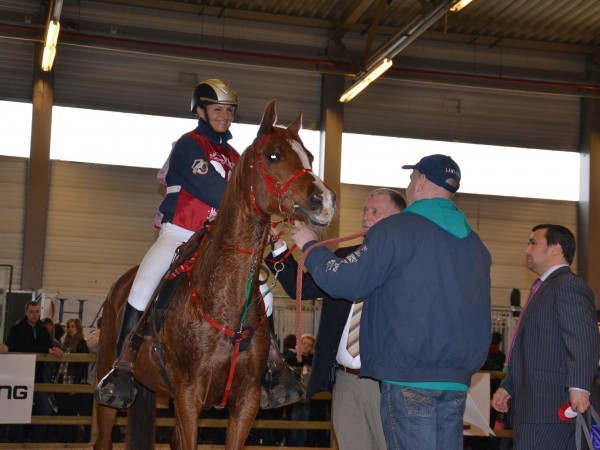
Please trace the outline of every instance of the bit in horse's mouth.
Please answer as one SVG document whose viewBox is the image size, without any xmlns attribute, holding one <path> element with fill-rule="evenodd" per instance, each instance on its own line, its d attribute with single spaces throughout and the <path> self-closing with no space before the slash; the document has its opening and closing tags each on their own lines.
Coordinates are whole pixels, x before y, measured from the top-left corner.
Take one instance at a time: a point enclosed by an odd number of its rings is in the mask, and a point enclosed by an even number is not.
<svg viewBox="0 0 600 450">
<path fill-rule="evenodd" d="M 311 217 L 309 217 L 310 223 L 316 226 L 323 227 L 329 225 L 329 221 L 319 221 Z"/>
<path fill-rule="evenodd" d="M 320 220 L 313 214 L 309 211 L 308 211 L 304 208 L 296 204 L 294 207 L 295 212 L 300 212 L 310 223 L 311 224 L 318 227 L 324 227 L 330 224 L 330 220 Z"/>
</svg>

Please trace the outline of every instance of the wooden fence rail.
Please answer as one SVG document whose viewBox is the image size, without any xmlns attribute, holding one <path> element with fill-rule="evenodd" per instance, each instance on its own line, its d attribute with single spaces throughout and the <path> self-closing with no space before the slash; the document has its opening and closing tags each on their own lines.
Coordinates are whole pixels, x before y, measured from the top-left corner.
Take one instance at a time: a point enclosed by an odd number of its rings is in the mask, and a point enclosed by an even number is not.
<svg viewBox="0 0 600 450">
<path fill-rule="evenodd" d="M 0 443 L 0 449 L 32 449 L 41 450 L 63 448 L 91 450 L 97 434 L 97 425 L 95 420 L 96 406 L 94 401 L 92 416 L 32 416 L 31 425 L 91 425 L 91 443 L 79 443 L 75 444 L 61 443 L 42 444 L 38 443 L 9 443 Z M 294 421 L 283 418 L 282 419 L 270 420 L 258 419 L 253 422 L 252 429 L 292 430 L 298 429 L 331 431 L 331 436 L 330 446 L 324 449 L 337 449 L 338 447 L 331 420 L 321 421 Z M 95 386 L 84 384 L 68 384 L 36 383 L 34 388 L 36 392 L 71 393 L 94 394 Z M 205 428 L 227 428 L 227 419 L 198 418 L 198 427 Z M 65 354 L 63 361 L 70 362 L 95 362 L 95 355 L 89 354 Z M 156 427 L 172 427 L 174 423 L 174 417 L 156 417 Z M 36 354 L 37 360 L 47 362 L 59 362 L 62 361 L 49 354 Z M 331 393 L 323 392 L 315 395 L 312 400 L 331 401 Z M 502 438 L 512 438 L 512 430 L 497 430 L 496 437 Z M 251 446 L 245 446 L 247 450 L 259 449 L 263 450 L 274 449 L 283 449 L 287 447 Z M 502 379 L 507 375 L 502 372 L 481 371 L 490 374 L 491 379 Z M 207 450 L 222 449 L 222 445 L 198 445 L 198 449 Z M 127 416 L 117 416 L 115 426 L 125 426 L 127 422 Z M 168 449 L 168 445 L 156 444 L 155 449 Z M 124 444 L 117 443 L 113 446 L 117 450 L 124 448 Z M 163 398 L 162 404 L 169 405 Z M 310 450 L 318 450 L 314 446 Z M 292 447 L 297 450 L 302 448 Z"/>
</svg>

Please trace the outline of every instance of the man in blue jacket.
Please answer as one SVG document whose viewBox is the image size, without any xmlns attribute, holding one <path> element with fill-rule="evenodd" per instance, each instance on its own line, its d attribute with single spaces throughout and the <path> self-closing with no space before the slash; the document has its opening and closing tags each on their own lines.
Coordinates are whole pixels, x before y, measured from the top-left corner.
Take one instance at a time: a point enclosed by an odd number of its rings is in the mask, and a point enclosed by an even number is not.
<svg viewBox="0 0 600 450">
<path fill-rule="evenodd" d="M 431 155 L 421 159 L 417 164 L 402 167 L 413 170 L 406 193 L 408 206 L 402 214 L 392 215 L 371 227 L 361 247 L 342 260 L 324 247 L 315 247 L 306 258 L 306 266 L 317 284 L 332 296 L 355 300 L 364 298 L 360 337 L 361 359 L 361 375 L 381 380 L 381 413 L 388 449 L 445 449 L 457 450 L 463 448 L 463 417 L 470 378 L 486 360 L 491 333 L 490 275 L 491 255 L 451 199 L 459 187 L 461 176 L 459 167 L 449 156 Z M 306 224 L 297 222 L 291 238 L 305 251 L 316 241 L 316 235 Z"/>
<path fill-rule="evenodd" d="M 311 373 L 307 389 L 306 399 L 311 399 L 316 392 L 325 391 L 332 391 L 332 419 L 335 433 L 340 448 L 346 450 L 382 450 L 387 448 L 381 420 L 379 383 L 371 378 L 358 376 L 360 372 L 360 351 L 350 352 L 348 346 L 351 340 L 350 327 L 357 308 L 354 303 L 346 301 L 335 301 L 319 288 L 308 273 L 303 273 L 302 278 L 302 299 L 322 298 L 322 306 L 315 346 Z M 400 213 L 406 206 L 404 198 L 397 191 L 387 188 L 379 188 L 370 192 L 363 207 L 361 225 L 364 230 L 368 230 L 376 223 L 391 215 Z M 284 241 L 279 240 L 273 244 L 272 259 L 267 259 L 266 263 L 273 273 L 278 273 L 278 281 L 291 298 L 296 296 L 297 272 L 298 264 L 288 250 Z M 336 256 L 343 258 L 356 250 L 359 245 L 338 248 L 335 252 Z M 279 265 L 275 260 L 284 255 Z"/>
</svg>

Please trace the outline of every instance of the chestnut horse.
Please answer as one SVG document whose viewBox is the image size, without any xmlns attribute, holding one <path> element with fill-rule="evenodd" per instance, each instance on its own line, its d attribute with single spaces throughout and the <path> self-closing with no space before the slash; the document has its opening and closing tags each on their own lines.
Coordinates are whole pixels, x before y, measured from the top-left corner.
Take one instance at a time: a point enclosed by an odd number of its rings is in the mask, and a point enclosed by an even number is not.
<svg viewBox="0 0 600 450">
<path fill-rule="evenodd" d="M 258 273 L 272 223 L 271 216 L 276 214 L 288 219 L 305 220 L 317 227 L 327 226 L 333 217 L 335 205 L 335 195 L 310 169 L 313 158 L 298 136 L 302 118 L 302 112 L 287 128 L 276 126 L 276 100 L 267 104 L 256 139 L 244 152 L 231 175 L 216 219 L 199 249 L 199 257 L 184 281 L 177 286 L 157 335 L 162 347 L 163 369 L 155 361 L 153 337 L 146 336 L 137 356 L 135 378 L 139 384 L 137 398 L 129 411 L 127 439 L 128 448 L 148 449 L 154 446 L 154 394 L 173 398 L 175 413 L 175 425 L 171 442 L 171 449 L 191 450 L 197 448 L 198 434 L 197 420 L 203 408 L 227 405 L 229 416 L 226 439 L 226 449 L 242 449 L 259 407 L 261 379 L 266 365 L 270 342 L 270 334 L 262 305 L 258 301 Z M 112 287 L 103 306 L 103 325 L 98 351 L 98 380 L 109 371 L 113 362 L 121 313 L 136 272 L 136 267 L 125 273 Z M 112 449 L 111 432 L 117 410 L 97 404 L 98 435 L 93 449 Z M 236 352 L 235 341 L 225 331 L 239 332 L 253 330 L 246 342 L 247 348 Z"/>
</svg>

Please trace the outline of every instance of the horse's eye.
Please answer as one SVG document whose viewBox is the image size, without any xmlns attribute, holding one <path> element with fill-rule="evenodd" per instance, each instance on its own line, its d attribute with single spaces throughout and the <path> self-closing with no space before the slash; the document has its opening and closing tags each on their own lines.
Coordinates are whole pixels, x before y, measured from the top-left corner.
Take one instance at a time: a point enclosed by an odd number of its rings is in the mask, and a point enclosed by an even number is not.
<svg viewBox="0 0 600 450">
<path fill-rule="evenodd" d="M 272 152 L 267 155 L 268 160 L 272 162 L 276 162 L 280 160 L 281 159 L 281 155 L 279 153 L 275 152 Z"/>
</svg>

